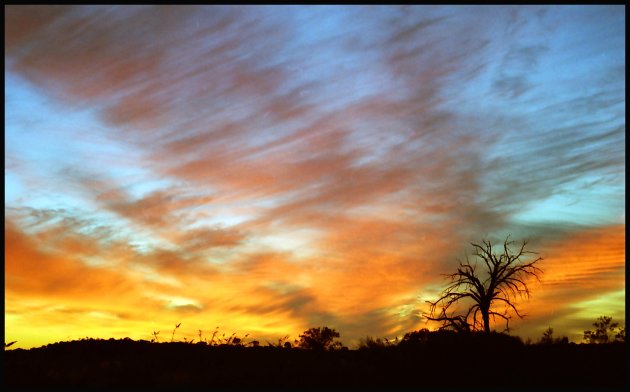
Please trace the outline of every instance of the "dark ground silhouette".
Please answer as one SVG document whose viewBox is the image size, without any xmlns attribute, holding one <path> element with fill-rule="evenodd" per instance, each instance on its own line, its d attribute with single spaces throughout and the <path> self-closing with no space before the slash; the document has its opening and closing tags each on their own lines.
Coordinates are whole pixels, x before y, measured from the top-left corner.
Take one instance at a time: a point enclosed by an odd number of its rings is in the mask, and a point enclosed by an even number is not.
<svg viewBox="0 0 630 392">
<path fill-rule="evenodd" d="M 525 345 L 513 337 L 481 336 L 465 338 L 447 334 L 416 334 L 397 345 L 351 350 L 322 351 L 265 346 L 251 347 L 228 345 L 218 346 L 184 343 L 154 343 L 125 339 L 95 340 L 91 339 L 57 343 L 29 350 L 18 349 L 5 351 L 4 384 L 9 387 L 196 387 L 374 387 L 381 388 L 412 387 L 416 389 L 454 387 L 574 387 L 623 387 L 626 382 L 627 361 L 624 344 L 577 344 Z"/>
</svg>

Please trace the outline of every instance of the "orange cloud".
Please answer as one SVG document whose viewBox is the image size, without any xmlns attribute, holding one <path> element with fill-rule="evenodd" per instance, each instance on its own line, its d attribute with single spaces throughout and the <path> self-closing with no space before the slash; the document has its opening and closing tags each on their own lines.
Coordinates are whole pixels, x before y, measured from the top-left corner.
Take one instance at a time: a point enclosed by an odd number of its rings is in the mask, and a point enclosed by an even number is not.
<svg viewBox="0 0 630 392">
<path fill-rule="evenodd" d="M 5 225 L 5 270 L 8 278 L 6 288 L 7 292 L 15 292 L 38 296 L 60 296 L 65 299 L 78 298 L 85 300 L 106 296 L 123 295 L 131 290 L 133 285 L 119 273 L 108 268 L 90 267 L 78 260 L 81 255 L 90 255 L 95 253 L 96 245 L 89 239 L 83 242 L 80 237 L 76 236 L 50 252 L 40 250 L 35 238 L 31 238 L 22 232 L 11 220 L 6 220 Z M 46 241 L 41 246 L 55 247 L 55 243 Z M 50 234 L 54 239 L 59 237 L 56 229 Z"/>
<path fill-rule="evenodd" d="M 537 339 L 548 326 L 552 326 L 558 335 L 565 334 L 574 340 L 580 341 L 582 331 L 591 327 L 591 323 L 611 309 L 615 309 L 614 318 L 623 322 L 624 314 L 618 312 L 620 305 L 622 310 L 624 305 L 617 298 L 607 306 L 603 303 L 589 309 L 582 309 L 581 303 L 607 297 L 611 293 L 615 293 L 625 288 L 625 224 L 577 231 L 550 242 L 539 252 L 545 259 L 539 264 L 544 273 L 540 284 L 533 282 L 531 301 L 524 301 L 521 306 L 528 316 L 525 320 L 515 323 L 517 333 Z"/>
<path fill-rule="evenodd" d="M 132 247 L 99 248 L 99 238 L 91 238 L 75 232 L 72 226 L 64 227 L 61 223 L 49 228 L 39 227 L 37 234 L 28 234 L 20 229 L 17 222 L 7 218 L 5 229 L 7 331 L 25 347 L 73 337 L 91 336 L 149 338 L 152 328 L 163 329 L 176 321 L 185 323 L 189 328 L 179 336 L 193 338 L 198 330 L 220 326 L 223 332 L 257 333 L 259 339 L 267 338 L 271 340 L 288 333 L 292 334 L 309 324 L 303 321 L 314 307 L 305 305 L 311 302 L 312 295 L 293 282 L 300 268 L 294 267 L 280 255 L 259 256 L 250 255 L 235 269 L 222 269 L 199 257 L 192 257 L 189 252 L 157 250 L 147 254 L 136 253 Z M 87 265 L 84 257 L 94 255 L 93 247 L 98 248 L 97 256 L 107 260 L 106 265 Z M 74 245 L 69 247 L 59 238 L 73 238 Z M 46 328 L 46 333 L 42 335 L 42 328 Z"/>
</svg>

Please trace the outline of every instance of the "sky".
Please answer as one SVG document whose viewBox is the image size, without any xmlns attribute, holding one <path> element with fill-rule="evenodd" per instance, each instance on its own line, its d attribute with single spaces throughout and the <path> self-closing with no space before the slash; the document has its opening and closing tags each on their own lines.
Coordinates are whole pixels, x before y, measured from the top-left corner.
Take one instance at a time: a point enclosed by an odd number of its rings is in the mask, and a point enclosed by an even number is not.
<svg viewBox="0 0 630 392">
<path fill-rule="evenodd" d="M 420 328 L 435 328 L 423 316 L 445 286 L 444 276 L 474 251 L 470 243 L 487 239 L 500 246 L 507 236 L 540 255 L 541 281 L 530 280 L 531 298 L 517 300 L 525 319 L 512 318 L 510 333 L 536 341 L 548 327 L 578 343 L 597 317 L 605 314 L 625 323 L 625 6 L 425 6 L 5 6 L 5 339 L 23 348 L 84 337 L 150 339 L 154 330 L 165 341 L 180 322 L 175 339 L 209 337 L 213 330 L 273 342 L 288 335 L 291 340 L 310 327 L 325 326 L 339 330 L 342 342 L 351 347 L 366 336 L 392 338 Z"/>
</svg>

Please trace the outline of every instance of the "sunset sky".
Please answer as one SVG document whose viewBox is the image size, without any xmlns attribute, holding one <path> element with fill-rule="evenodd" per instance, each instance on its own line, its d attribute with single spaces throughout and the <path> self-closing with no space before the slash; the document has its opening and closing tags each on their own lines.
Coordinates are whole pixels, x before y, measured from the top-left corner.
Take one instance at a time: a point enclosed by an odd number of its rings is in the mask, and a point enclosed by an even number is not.
<svg viewBox="0 0 630 392">
<path fill-rule="evenodd" d="M 625 309 L 625 6 L 5 6 L 5 339 L 25 348 L 81 337 L 151 339 L 153 330 L 168 341 L 175 324 L 182 323 L 175 339 L 210 336 L 215 327 L 266 342 L 289 335 L 291 341 L 309 327 L 326 326 L 339 330 L 342 342 L 351 347 L 364 336 L 392 338 L 427 326 L 421 315 L 444 286 L 444 276 L 472 251 L 470 244 L 487 238 L 500 244 L 508 234 L 543 258 L 541 282 L 531 281 L 532 298 L 519 304 L 527 318 L 510 322 L 513 334 L 538 340 L 547 326 L 577 342 L 600 314 L 624 322 Z"/>
</svg>

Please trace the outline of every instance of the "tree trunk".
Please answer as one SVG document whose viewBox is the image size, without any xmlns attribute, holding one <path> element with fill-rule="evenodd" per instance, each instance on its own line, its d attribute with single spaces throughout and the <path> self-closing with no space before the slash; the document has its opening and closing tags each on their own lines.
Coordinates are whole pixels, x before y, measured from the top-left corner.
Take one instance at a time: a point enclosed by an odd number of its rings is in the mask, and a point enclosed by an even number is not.
<svg viewBox="0 0 630 392">
<path fill-rule="evenodd" d="M 489 313 L 489 309 L 487 310 L 482 310 L 483 321 L 484 325 L 484 332 L 486 333 L 490 333 L 490 328 Z"/>
</svg>

